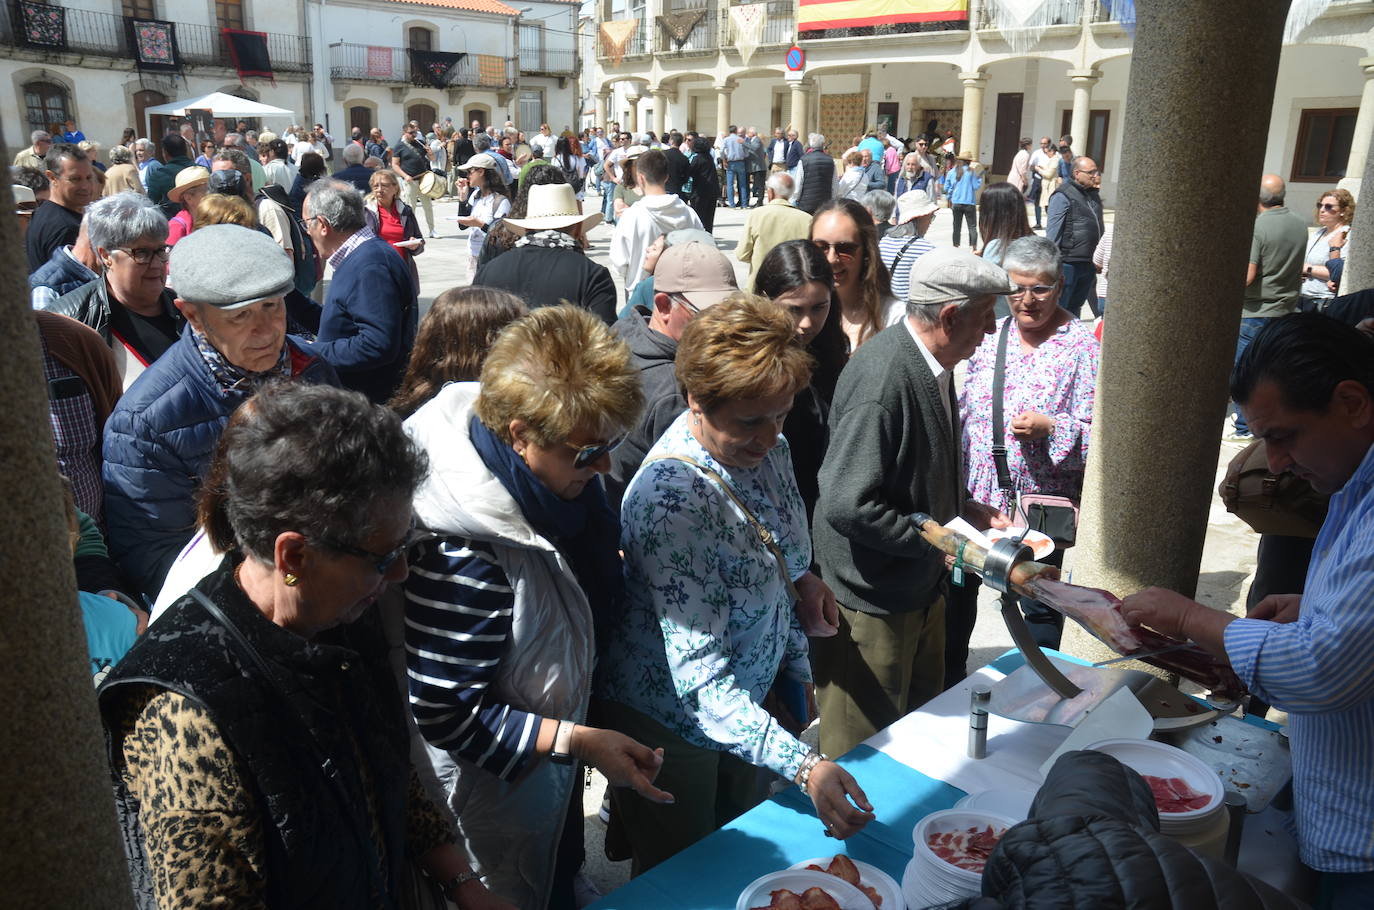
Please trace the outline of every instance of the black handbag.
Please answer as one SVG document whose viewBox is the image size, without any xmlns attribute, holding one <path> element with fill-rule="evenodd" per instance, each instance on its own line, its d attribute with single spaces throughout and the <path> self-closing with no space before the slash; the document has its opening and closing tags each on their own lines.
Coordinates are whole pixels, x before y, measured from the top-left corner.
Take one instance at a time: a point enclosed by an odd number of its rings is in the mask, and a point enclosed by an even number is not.
<svg viewBox="0 0 1374 910">
<path fill-rule="evenodd" d="M 1015 316 L 1008 316 L 999 334 L 992 392 L 993 441 L 991 451 L 997 475 L 997 486 L 1008 500 L 1016 499 L 1015 514 L 1030 529 L 1044 533 L 1052 539 L 1057 549 L 1064 549 L 1075 544 L 1079 507 L 1070 497 L 1049 493 L 1019 493 L 1011 476 L 1008 462 L 1003 407 L 1007 350 L 1010 326 Z"/>
</svg>

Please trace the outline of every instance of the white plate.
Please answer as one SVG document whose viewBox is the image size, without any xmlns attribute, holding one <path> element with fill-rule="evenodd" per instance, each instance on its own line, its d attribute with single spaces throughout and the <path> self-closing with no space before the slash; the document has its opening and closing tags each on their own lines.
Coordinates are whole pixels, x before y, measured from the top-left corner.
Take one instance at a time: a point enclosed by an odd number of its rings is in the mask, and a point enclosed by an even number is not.
<svg viewBox="0 0 1374 910">
<path fill-rule="evenodd" d="M 1182 777 L 1195 791 L 1212 797 L 1207 805 L 1199 809 L 1176 813 L 1161 813 L 1161 825 L 1166 821 L 1172 823 L 1187 822 L 1202 818 L 1220 810 L 1224 796 L 1224 788 L 1219 776 L 1201 760 L 1173 746 L 1150 740 L 1115 739 L 1102 741 L 1083 747 L 1110 755 L 1141 774 L 1165 778 Z"/>
<path fill-rule="evenodd" d="M 1034 560 L 1040 561 L 1054 552 L 1055 546 L 1052 538 L 1041 532 L 1034 530 L 1028 530 L 1023 543 L 1031 548 Z M 1018 537 L 1025 528 L 1013 527 L 1004 529 L 990 529 L 983 533 L 987 538 L 994 542 L 1006 537 Z"/>
<path fill-rule="evenodd" d="M 741 892 L 736 904 L 736 910 L 749 910 L 760 907 L 767 907 L 771 902 L 771 892 L 782 889 L 789 890 L 799 895 L 812 887 L 820 887 L 834 898 L 843 910 L 873 910 L 873 903 L 863 892 L 838 878 L 822 872 L 789 869 L 762 876 L 754 881 Z"/>
<path fill-rule="evenodd" d="M 877 891 L 882 900 L 881 910 L 904 910 L 905 904 L 900 886 L 892 877 L 876 867 L 850 857 L 859 873 L 862 884 Z M 790 870 L 805 870 L 807 866 L 814 864 L 823 867 L 829 867 L 834 855 L 806 860 L 793 865 Z"/>
<path fill-rule="evenodd" d="M 953 808 L 985 810 L 1018 821 L 1027 819 L 1036 791 L 1007 789 L 993 789 L 977 793 L 969 794 L 957 802 Z"/>
</svg>

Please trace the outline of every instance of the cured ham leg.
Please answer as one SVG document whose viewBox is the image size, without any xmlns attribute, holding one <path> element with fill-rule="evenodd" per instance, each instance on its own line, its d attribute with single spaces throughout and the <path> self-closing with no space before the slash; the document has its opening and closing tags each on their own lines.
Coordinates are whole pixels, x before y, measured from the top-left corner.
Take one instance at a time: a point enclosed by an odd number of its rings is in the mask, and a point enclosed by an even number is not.
<svg viewBox="0 0 1374 910">
<path fill-rule="evenodd" d="M 1116 653 L 1126 657 L 1178 646 L 1175 651 L 1139 658 L 1144 662 L 1192 681 L 1210 690 L 1214 700 L 1235 701 L 1245 694 L 1246 689 L 1229 664 L 1199 646 L 1184 643 L 1143 627 L 1130 627 L 1121 614 L 1119 598 L 1104 590 L 1068 584 L 1057 580 L 1058 570 L 1054 567 L 1027 560 L 1016 564 L 1010 576 L 1011 587 L 1016 592 L 1044 603 L 1076 621 Z M 987 552 L 963 535 L 944 527 L 926 515 L 917 525 L 924 539 L 947 554 L 957 557 L 962 544 L 964 564 L 977 570 L 982 570 Z"/>
</svg>

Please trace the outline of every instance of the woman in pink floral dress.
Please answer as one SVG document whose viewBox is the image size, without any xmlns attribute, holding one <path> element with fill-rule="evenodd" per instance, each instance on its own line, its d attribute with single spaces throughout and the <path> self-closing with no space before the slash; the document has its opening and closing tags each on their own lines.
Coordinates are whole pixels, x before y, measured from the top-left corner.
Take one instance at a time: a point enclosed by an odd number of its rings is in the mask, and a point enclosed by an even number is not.
<svg viewBox="0 0 1374 910">
<path fill-rule="evenodd" d="M 1006 336 L 1007 352 L 1003 395 L 1004 437 L 1010 474 L 1017 491 L 1051 493 L 1078 499 L 1081 493 L 1090 434 L 1100 346 L 1090 329 L 1058 305 L 1062 263 L 1056 244 L 1034 234 L 1009 243 L 1002 264 L 1020 291 L 1008 296 L 1012 315 L 999 321 L 997 331 L 985 338 L 968 363 L 967 378 L 959 400 L 963 429 L 963 457 L 969 490 L 975 500 L 993 505 L 1010 515 L 1015 507 L 1014 496 L 1000 489 L 992 453 L 993 437 L 992 400 L 997 353 L 1007 319 L 1012 321 Z M 1058 647 L 1063 615 L 1026 598 L 1021 605 L 1037 641 L 1041 646 Z M 963 669 L 968 640 L 951 621 L 948 638 L 955 660 L 947 648 L 946 662 L 949 674 Z M 977 588 L 970 598 L 965 591 L 962 598 L 968 601 L 967 630 L 971 635 Z M 1056 551 L 1047 561 L 1062 562 L 1062 552 Z"/>
</svg>

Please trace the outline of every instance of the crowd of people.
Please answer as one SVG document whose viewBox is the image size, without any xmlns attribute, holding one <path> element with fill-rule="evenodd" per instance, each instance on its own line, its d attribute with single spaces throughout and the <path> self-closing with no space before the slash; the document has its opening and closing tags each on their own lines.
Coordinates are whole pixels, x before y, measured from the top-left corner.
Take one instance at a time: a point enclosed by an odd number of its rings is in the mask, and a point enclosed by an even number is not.
<svg viewBox="0 0 1374 910">
<path fill-rule="evenodd" d="M 924 541 L 910 516 L 962 517 L 981 530 L 1034 523 L 1032 500 L 1079 501 L 1091 442 L 1100 335 L 1080 317 L 1083 301 L 1101 316 L 1112 240 L 1099 197 L 1100 168 L 1064 138 L 1032 155 L 1027 138 L 1004 182 L 934 129 L 908 143 L 875 127 L 835 161 L 823 135 L 731 128 L 719 135 L 497 129 L 445 123 L 333 140 L 324 129 L 198 135 L 190 127 L 110 149 L 38 132 L 13 167 L 59 466 L 69 485 L 74 558 L 134 888 L 155 905 L 573 907 L 585 900 L 581 768 L 600 770 L 610 783 L 607 850 L 644 873 L 760 802 L 777 782 L 797 784 L 829 834 L 843 840 L 873 821 L 877 808 L 836 758 L 964 677 L 979 593 L 975 577 L 952 581 L 945 556 Z M 1332 489 L 1363 473 L 1374 387 L 1361 338 L 1322 336 L 1355 203 L 1343 189 L 1323 194 L 1314 238 L 1282 206 L 1283 186 L 1264 178 L 1252 265 L 1233 396 L 1272 442 L 1300 415 L 1341 401 L 1343 460 L 1317 472 Z M 1313 621 L 1359 637 L 1370 623 L 1344 607 L 1269 604 L 1222 636 L 1173 598 L 1128 600 L 1130 615 L 1233 656 L 1255 690 L 1290 710 L 1369 711 L 1364 684 L 1332 685 L 1342 697 L 1306 700 L 1301 645 Z M 456 200 L 472 284 L 443 291 L 421 319 L 419 257 L 434 234 L 433 200 Z M 1300 815 L 1302 858 L 1323 872 L 1368 874 L 1369 846 Z M 750 268 L 744 283 L 712 233 L 718 207 L 750 209 L 735 256 Z M 1306 373 L 1296 332 L 1348 351 L 1331 383 Z M 1063 615 L 1023 598 L 1037 643 L 1057 647 Z M 609 268 L 588 256 L 590 230 L 609 224 Z M 1303 734 L 1325 743 L 1339 726 L 1315 722 L 1292 740 L 1301 781 Z M 950 246 L 927 237 L 943 207 L 955 218 Z M 1299 784 L 1324 810 L 1346 790 Z M 1295 471 L 1314 455 L 1295 441 L 1282 443 Z M 1339 577 L 1364 550 L 1326 562 L 1319 569 Z M 1259 661 L 1282 641 L 1280 677 Z M 1286 382 L 1325 382 L 1319 400 Z M 801 734 L 818 721 L 819 749 Z"/>
</svg>

